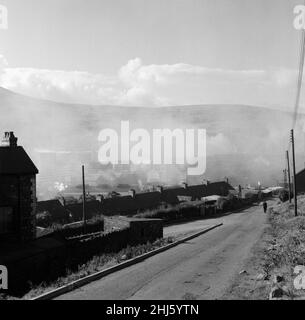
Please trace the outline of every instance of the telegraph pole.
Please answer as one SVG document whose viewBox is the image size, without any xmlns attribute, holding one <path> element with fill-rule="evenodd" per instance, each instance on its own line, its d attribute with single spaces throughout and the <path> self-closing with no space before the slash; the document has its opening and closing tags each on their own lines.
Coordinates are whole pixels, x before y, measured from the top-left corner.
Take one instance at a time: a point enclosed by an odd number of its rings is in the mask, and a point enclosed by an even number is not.
<svg viewBox="0 0 305 320">
<path fill-rule="evenodd" d="M 289 152 L 287 149 L 286 154 L 287 163 L 288 175 L 288 179 L 289 195 L 289 203 L 291 203 L 291 182 L 290 167 L 289 156 Z"/>
<path fill-rule="evenodd" d="M 283 182 L 284 188 L 287 188 L 287 171 L 285 168 L 283 171 L 283 180 L 284 178 Z"/>
<path fill-rule="evenodd" d="M 297 216 L 297 200 L 296 183 L 296 175 L 295 160 L 295 156 L 294 139 L 294 131 L 292 128 L 291 132 L 291 136 L 292 150 L 293 168 L 293 173 L 294 191 L 294 206 L 295 216 Z"/>
<path fill-rule="evenodd" d="M 82 177 L 83 193 L 83 225 L 84 235 L 86 231 L 86 212 L 85 207 L 86 199 L 85 182 L 85 170 L 84 170 L 85 168 L 83 164 L 82 169 Z"/>
</svg>

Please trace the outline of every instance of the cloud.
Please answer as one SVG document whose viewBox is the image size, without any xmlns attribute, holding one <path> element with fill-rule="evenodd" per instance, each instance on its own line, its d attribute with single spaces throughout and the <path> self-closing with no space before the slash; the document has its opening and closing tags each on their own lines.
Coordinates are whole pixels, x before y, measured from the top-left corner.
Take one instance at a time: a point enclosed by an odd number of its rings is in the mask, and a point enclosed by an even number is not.
<svg viewBox="0 0 305 320">
<path fill-rule="evenodd" d="M 108 78 L 104 76 L 92 74 L 86 72 L 70 71 L 72 72 L 62 71 L 25 68 L 6 68 L 4 73 L 2 74 L 0 83 L 5 87 L 14 91 L 34 97 L 59 101 L 95 104 L 103 103 L 110 104 L 115 104 L 116 102 L 115 98 L 118 94 L 116 87 L 117 85 L 115 79 Z"/>
<path fill-rule="evenodd" d="M 119 69 L 117 74 L 110 76 L 85 72 L 26 68 L 10 68 L 5 58 L 0 54 L 0 85 L 8 89 L 34 97 L 64 102 L 75 103 L 108 105 L 159 106 L 197 104 L 246 104 L 270 106 L 292 106 L 295 82 L 297 75 L 296 71 L 282 68 L 266 70 L 235 70 L 215 68 L 209 68 L 183 63 L 158 65 L 154 64 L 146 65 L 138 58 L 133 59 Z"/>
</svg>

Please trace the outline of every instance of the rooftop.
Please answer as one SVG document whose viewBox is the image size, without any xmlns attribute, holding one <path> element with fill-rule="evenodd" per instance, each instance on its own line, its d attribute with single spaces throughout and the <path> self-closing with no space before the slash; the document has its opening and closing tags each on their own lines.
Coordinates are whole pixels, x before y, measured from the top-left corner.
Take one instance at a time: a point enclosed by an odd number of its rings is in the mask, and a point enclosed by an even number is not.
<svg viewBox="0 0 305 320">
<path fill-rule="evenodd" d="M 4 137 L 0 146 L 0 175 L 12 175 L 33 174 L 37 174 L 38 170 L 30 158 L 25 151 L 22 146 L 17 146 L 17 138 L 15 137 L 13 132 L 5 132 Z"/>
</svg>

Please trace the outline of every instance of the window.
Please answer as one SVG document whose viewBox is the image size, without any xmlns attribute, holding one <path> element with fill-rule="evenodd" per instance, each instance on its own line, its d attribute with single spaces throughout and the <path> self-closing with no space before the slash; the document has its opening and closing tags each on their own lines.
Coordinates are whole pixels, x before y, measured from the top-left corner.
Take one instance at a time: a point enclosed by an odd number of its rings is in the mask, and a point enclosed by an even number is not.
<svg viewBox="0 0 305 320">
<path fill-rule="evenodd" d="M 0 207 L 0 234 L 4 234 L 12 232 L 13 228 L 13 209 L 10 207 Z"/>
</svg>

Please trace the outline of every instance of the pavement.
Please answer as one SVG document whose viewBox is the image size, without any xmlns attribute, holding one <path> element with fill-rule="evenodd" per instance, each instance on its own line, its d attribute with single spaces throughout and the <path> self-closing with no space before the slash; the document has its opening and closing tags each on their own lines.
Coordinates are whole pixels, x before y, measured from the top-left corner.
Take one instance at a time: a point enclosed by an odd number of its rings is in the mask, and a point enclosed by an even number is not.
<svg viewBox="0 0 305 320">
<path fill-rule="evenodd" d="M 173 235 L 177 236 L 186 235 L 200 231 L 210 225 L 220 223 L 224 225 L 198 237 L 148 259 L 142 262 L 112 274 L 61 296 L 56 299 L 63 300 L 142 300 L 197 299 L 220 299 L 225 292 L 232 284 L 237 275 L 241 271 L 246 260 L 249 256 L 252 247 L 259 239 L 266 225 L 266 218 L 261 204 L 241 211 L 210 219 L 195 221 L 165 228 L 164 236 Z"/>
</svg>

